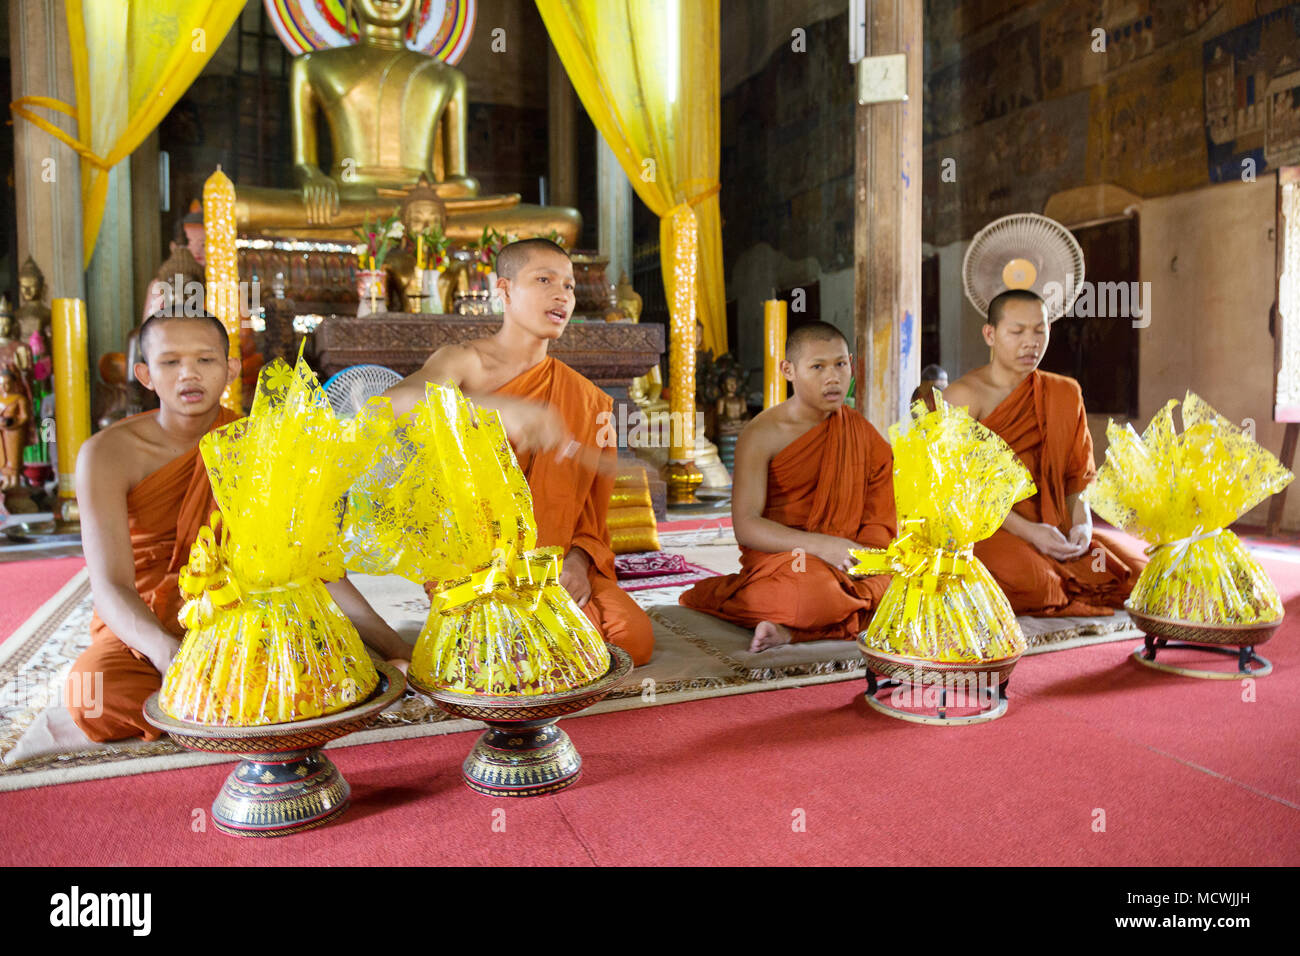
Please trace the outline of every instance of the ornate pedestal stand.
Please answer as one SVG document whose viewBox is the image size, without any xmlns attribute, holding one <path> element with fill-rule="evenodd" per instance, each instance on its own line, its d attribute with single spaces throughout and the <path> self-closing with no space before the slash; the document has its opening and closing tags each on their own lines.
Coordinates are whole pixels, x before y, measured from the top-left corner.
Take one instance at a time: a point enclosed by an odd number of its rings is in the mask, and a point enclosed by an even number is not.
<svg viewBox="0 0 1300 956">
<path fill-rule="evenodd" d="M 871 708 L 895 718 L 912 722 L 940 725 L 961 725 L 987 722 L 1002 716 L 1007 709 L 1006 691 L 1012 671 L 1020 655 L 985 662 L 937 662 L 888 654 L 865 646 L 859 637 L 859 648 L 867 662 L 867 682 L 866 701 Z M 938 700 L 933 714 L 904 709 L 876 698 L 881 689 L 897 687 L 910 684 L 914 695 L 924 694 L 926 685 L 937 685 Z M 975 713 L 952 717 L 946 714 L 950 708 L 968 709 L 973 706 L 981 708 Z"/>
<path fill-rule="evenodd" d="M 229 775 L 211 808 L 217 829 L 232 836 L 257 837 L 281 836 L 319 827 L 339 817 L 346 809 L 351 791 L 347 782 L 320 748 L 328 742 L 364 728 L 405 691 L 403 675 L 391 664 L 376 662 L 381 681 L 373 694 L 364 702 L 343 711 L 318 718 L 287 723 L 246 727 L 209 726 L 175 719 L 160 711 L 156 693 L 145 704 L 145 718 L 154 726 L 168 733 L 177 744 L 193 751 L 229 753 L 242 759 Z"/>
<path fill-rule="evenodd" d="M 1126 607 L 1135 626 L 1145 633 L 1145 643 L 1132 652 L 1132 659 L 1146 667 L 1183 676 L 1205 679 L 1239 679 L 1245 677 L 1262 677 L 1272 672 L 1273 664 L 1255 653 L 1255 646 L 1266 642 L 1281 625 L 1283 617 L 1271 622 L 1233 625 L 1217 625 L 1193 623 L 1146 615 Z M 1209 653 L 1238 658 L 1237 671 L 1225 671 L 1189 668 L 1156 661 L 1157 650 L 1162 648 L 1192 648 Z"/>
<path fill-rule="evenodd" d="M 611 665 L 605 676 L 575 689 L 552 694 L 519 697 L 488 697 L 426 687 L 412 679 L 411 686 L 433 699 L 441 708 L 453 716 L 483 721 L 488 725 L 462 766 L 466 784 L 477 792 L 496 797 L 528 797 L 557 792 L 578 781 L 582 759 L 566 733 L 555 725 L 559 718 L 583 710 L 607 696 L 631 670 L 631 659 L 623 649 L 610 645 Z"/>
</svg>

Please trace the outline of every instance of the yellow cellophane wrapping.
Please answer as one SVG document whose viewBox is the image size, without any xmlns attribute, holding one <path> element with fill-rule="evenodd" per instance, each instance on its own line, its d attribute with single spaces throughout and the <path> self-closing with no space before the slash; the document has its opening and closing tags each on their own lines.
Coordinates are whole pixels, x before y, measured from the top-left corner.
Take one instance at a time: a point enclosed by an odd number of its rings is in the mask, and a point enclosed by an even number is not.
<svg viewBox="0 0 1300 956">
<path fill-rule="evenodd" d="M 607 645 L 558 580 L 563 556 L 559 548 L 535 548 L 537 534 L 530 491 L 495 411 L 474 408 L 456 388 L 430 384 L 408 427 L 401 431 L 398 448 L 353 486 L 345 519 L 349 569 L 375 574 L 394 573 L 425 585 L 433 604 L 413 653 L 409 674 L 424 686 L 492 696 L 538 695 L 571 689 L 603 676 L 611 665 Z"/>
<path fill-rule="evenodd" d="M 896 424 L 889 430 L 894 456 L 894 491 L 900 522 L 898 536 L 886 550 L 866 549 L 854 552 L 859 559 L 853 574 L 895 574 L 872 618 L 864 639 L 867 646 L 886 653 L 923 660 L 950 662 L 982 662 L 1002 659 L 1025 651 L 1025 638 L 1004 593 L 972 551 L 973 545 L 998 529 L 1015 503 L 1036 491 L 1028 471 L 1002 439 L 940 397 L 933 412 L 921 402 L 913 403 L 913 422 Z"/>
<path fill-rule="evenodd" d="M 309 367 L 300 359 L 294 369 L 279 359 L 262 370 L 250 415 L 204 437 L 200 446 L 220 511 L 196 543 L 180 583 L 188 601 L 180 613 L 188 634 L 161 684 L 160 707 L 173 717 L 205 724 L 248 726 L 296 721 L 340 711 L 366 699 L 378 685 L 378 674 L 356 630 L 331 597 L 323 584 L 344 574 L 339 526 L 343 499 L 354 478 L 365 470 L 394 425 L 390 404 L 374 402 L 351 420 L 337 419 Z"/>
<path fill-rule="evenodd" d="M 1154 417 L 1140 438 L 1132 427 L 1109 422 L 1107 457 L 1087 495 L 1090 506 L 1107 521 L 1151 543 L 1150 560 L 1129 597 L 1129 607 L 1148 615 L 1200 624 L 1239 624 L 1272 622 L 1284 614 L 1277 590 L 1259 563 L 1226 526 L 1292 481 L 1294 475 L 1248 434 L 1217 413 L 1196 394 L 1188 392 L 1182 404 L 1182 433 L 1176 431 L 1173 414 L 1178 400 L 1170 400 Z"/>
</svg>

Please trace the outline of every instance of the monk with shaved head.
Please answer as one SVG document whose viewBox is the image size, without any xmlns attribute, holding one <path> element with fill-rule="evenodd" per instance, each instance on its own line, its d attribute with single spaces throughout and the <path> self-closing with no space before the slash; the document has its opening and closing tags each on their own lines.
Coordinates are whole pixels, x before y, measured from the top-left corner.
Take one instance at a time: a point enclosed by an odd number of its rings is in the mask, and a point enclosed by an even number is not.
<svg viewBox="0 0 1300 956">
<path fill-rule="evenodd" d="M 1002 587 L 1016 613 L 1035 615 L 1108 615 L 1123 605 L 1148 559 L 1117 535 L 1094 530 L 1090 509 L 1082 494 L 1096 475 L 1093 447 L 1079 382 L 1037 369 L 1049 342 L 1050 324 L 1045 303 L 1032 290 L 1007 290 L 991 300 L 982 333 L 991 353 L 989 363 L 964 375 L 945 391 L 946 402 L 962 407 L 1006 441 L 1029 470 L 1038 491 L 1015 505 L 998 532 L 975 544 L 974 553 Z"/>
<path fill-rule="evenodd" d="M 680 596 L 680 603 L 754 630 L 752 652 L 794 642 L 822 639 L 854 639 L 864 630 L 891 577 L 887 574 L 855 579 L 845 572 L 855 564 L 852 548 L 885 548 L 895 536 L 896 520 L 892 480 L 892 449 L 863 415 L 843 405 L 852 375 L 852 358 L 846 338 L 834 326 L 816 321 L 790 331 L 781 372 L 792 385 L 792 397 L 756 416 L 739 435 L 735 452 L 732 504 L 733 528 L 742 552 L 740 573 L 707 579 Z"/>
<path fill-rule="evenodd" d="M 83 545 L 94 604 L 90 645 L 74 663 L 65 686 L 65 707 L 48 707 L 5 759 L 5 763 L 131 738 L 157 739 L 160 732 L 144 719 L 143 703 L 161 687 L 162 675 L 179 649 L 184 630 L 177 617 L 183 601 L 177 582 L 195 539 L 216 506 L 198 444 L 205 434 L 240 417 L 219 404 L 225 387 L 240 374 L 240 360 L 229 358 L 227 333 L 221 322 L 210 315 L 182 316 L 155 314 L 142 325 L 138 339 L 141 361 L 133 368 L 138 381 L 157 395 L 160 408 L 124 419 L 88 439 L 79 452 L 76 469 L 76 491 Z M 374 612 L 347 578 L 326 585 L 343 611 L 354 621 L 363 640 L 379 656 L 407 662 L 411 648 Z"/>
<path fill-rule="evenodd" d="M 496 260 L 497 292 L 505 304 L 502 326 L 494 335 L 438 349 L 419 371 L 388 391 L 397 415 L 403 416 L 424 400 L 426 383 L 456 385 L 479 406 L 497 409 L 533 495 L 539 547 L 560 547 L 564 554 L 560 581 L 608 643 L 622 647 L 637 665 L 648 663 L 654 644 L 650 618 L 617 584 L 607 516 L 613 486 L 617 449 L 599 439 L 612 411 L 612 398 L 577 372 L 547 354 L 548 344 L 561 336 L 571 317 L 576 303 L 573 265 L 563 248 L 547 239 L 533 238 L 507 244 Z"/>
</svg>

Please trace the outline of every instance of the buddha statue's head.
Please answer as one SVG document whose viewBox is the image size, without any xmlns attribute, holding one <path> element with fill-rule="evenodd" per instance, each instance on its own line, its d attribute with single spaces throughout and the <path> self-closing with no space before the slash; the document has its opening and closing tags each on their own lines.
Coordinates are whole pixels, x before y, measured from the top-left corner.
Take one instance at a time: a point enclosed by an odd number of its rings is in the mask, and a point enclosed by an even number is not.
<svg viewBox="0 0 1300 956">
<path fill-rule="evenodd" d="M 404 26 L 410 19 L 415 10 L 417 0 L 350 0 L 349 6 L 361 23 L 382 27 L 393 27 Z"/>
<path fill-rule="evenodd" d="M 30 255 L 21 266 L 18 275 L 20 303 L 39 302 L 42 296 L 44 280 L 41 271 Z"/>
<path fill-rule="evenodd" d="M 0 340 L 9 340 L 14 338 L 17 333 L 17 324 L 13 314 L 5 313 L 0 313 Z"/>
<path fill-rule="evenodd" d="M 442 225 L 444 218 L 444 206 L 425 175 L 421 174 L 417 185 L 410 190 L 399 211 L 399 217 L 408 235 L 415 236 Z"/>
</svg>

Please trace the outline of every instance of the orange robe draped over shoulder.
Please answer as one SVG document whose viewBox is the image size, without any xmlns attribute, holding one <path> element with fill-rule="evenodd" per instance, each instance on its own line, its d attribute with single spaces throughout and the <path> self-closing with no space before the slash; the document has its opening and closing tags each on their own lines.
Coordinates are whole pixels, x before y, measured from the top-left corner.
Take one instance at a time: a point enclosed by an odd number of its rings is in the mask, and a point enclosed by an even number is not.
<svg viewBox="0 0 1300 956">
<path fill-rule="evenodd" d="M 208 475 L 197 446 L 144 478 L 126 496 L 137 592 L 167 631 L 179 639 L 185 634 L 176 616 L 183 602 L 178 587 L 178 574 L 187 562 L 192 544 L 215 507 Z M 96 742 L 142 737 L 147 740 L 157 739 L 161 733 L 143 718 L 143 706 L 148 697 L 160 689 L 162 677 L 149 661 L 118 638 L 95 611 L 90 626 L 92 644 L 74 663 L 65 691 L 65 702 L 79 728 Z M 212 428 L 230 423 L 239 416 L 222 407 Z"/>
<path fill-rule="evenodd" d="M 516 454 L 533 495 L 539 547 L 560 547 L 566 553 L 577 547 L 590 556 L 589 580 L 592 591 L 583 611 L 606 640 L 628 652 L 636 666 L 649 662 L 654 644 L 652 625 L 646 613 L 617 585 L 607 517 L 614 481 L 612 465 L 618 451 L 609 444 L 600 451 L 610 462 L 609 474 L 598 472 L 571 457 L 562 461 L 557 454 Z M 499 388 L 496 393 L 543 403 L 556 410 L 575 439 L 587 446 L 597 446 L 602 423 L 608 421 L 613 407 L 612 398 L 576 371 L 550 356 Z"/>
<path fill-rule="evenodd" d="M 850 539 L 867 547 L 885 548 L 896 534 L 896 512 L 892 481 L 893 453 L 881 434 L 859 413 L 844 406 L 781 450 L 770 462 L 763 517 L 795 529 Z M 788 627 L 795 641 L 856 638 L 868 623 L 892 576 L 884 575 L 855 579 L 814 556 L 792 552 L 771 553 L 741 546 L 741 572 L 703 580 L 678 598 L 681 604 L 750 628 L 765 620 Z"/>
<path fill-rule="evenodd" d="M 1065 499 L 1086 489 L 1097 473 L 1079 384 L 1072 378 L 1035 370 L 998 406 L 981 421 L 1004 439 L 1029 470 L 1038 489 L 1035 495 L 1016 504 L 1012 510 L 1029 521 L 1054 525 L 1067 536 L 1073 522 Z M 1016 613 L 1050 616 L 1071 615 L 1109 615 L 1126 600 L 1148 559 L 1128 545 L 1117 535 L 1095 530 L 1089 552 L 1066 563 L 1052 559 L 1022 539 L 1001 528 L 989 538 L 975 544 L 974 552 L 1001 585 Z"/>
</svg>

